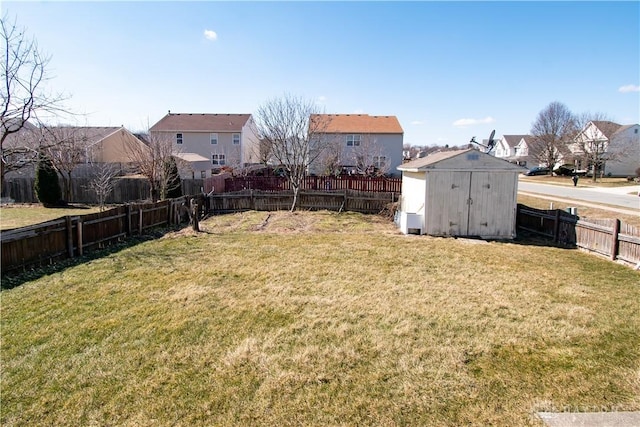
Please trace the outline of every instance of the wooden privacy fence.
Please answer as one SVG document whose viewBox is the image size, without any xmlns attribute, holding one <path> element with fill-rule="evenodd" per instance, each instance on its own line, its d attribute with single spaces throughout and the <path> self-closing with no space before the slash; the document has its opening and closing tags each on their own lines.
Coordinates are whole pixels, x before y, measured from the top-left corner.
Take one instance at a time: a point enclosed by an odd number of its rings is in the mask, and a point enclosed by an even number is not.
<svg viewBox="0 0 640 427">
<path fill-rule="evenodd" d="M 123 177 L 114 179 L 114 188 L 107 197 L 106 204 L 118 204 L 146 200 L 150 199 L 150 187 L 147 180 L 139 178 L 129 178 Z M 17 203 L 38 203 L 34 188 L 35 178 L 25 177 L 6 178 L 2 183 L 3 189 L 3 195 L 7 195 Z M 72 178 L 72 199 L 66 202 L 73 203 L 98 204 L 98 197 L 95 191 L 91 190 L 90 186 L 91 178 Z M 181 181 L 182 187 L 182 194 L 197 194 L 202 192 L 204 188 L 204 180 L 200 179 L 184 179 Z M 59 184 L 63 185 L 61 179 Z"/>
<path fill-rule="evenodd" d="M 364 213 L 378 213 L 384 210 L 388 204 L 398 201 L 399 193 L 376 193 L 348 190 L 324 191 L 305 191 L 301 190 L 298 194 L 297 208 L 303 210 L 317 210 L 352 211 Z M 277 191 L 244 190 L 232 193 L 214 194 L 209 197 L 209 211 L 216 213 L 238 212 L 250 210 L 266 211 L 285 210 L 290 209 L 293 199 L 293 191 Z"/>
<path fill-rule="evenodd" d="M 374 177 L 350 176 L 346 175 L 337 177 L 331 176 L 309 176 L 304 178 L 301 184 L 301 190 L 324 190 L 328 191 L 339 190 L 350 190 L 362 192 L 389 193 L 401 193 L 402 178 L 396 178 Z M 223 187 L 218 183 L 218 190 L 222 187 L 222 191 L 217 191 L 215 185 L 211 185 L 216 193 L 223 192 L 234 192 L 251 189 L 265 191 L 279 191 L 292 190 L 290 183 L 285 177 L 271 176 L 251 176 L 247 177 L 239 177 L 225 178 Z M 207 184 L 205 188 L 210 188 Z"/>
<path fill-rule="evenodd" d="M 618 219 L 607 219 L 603 220 L 583 219 L 562 210 L 541 210 L 518 204 L 517 217 L 517 228 L 524 230 L 549 238 L 558 243 L 574 246 L 601 254 L 608 257 L 612 260 L 619 260 L 634 264 L 640 263 L 640 228 L 623 222 Z"/>
<path fill-rule="evenodd" d="M 180 223 L 191 196 L 154 203 L 130 204 L 121 206 L 101 212 L 77 216 L 67 216 L 35 225 L 0 232 L 2 273 L 33 265 L 40 265 L 53 262 L 57 260 L 81 256 L 87 251 L 102 247 L 128 236 L 139 234 L 150 228 Z M 203 206 L 204 198 L 198 195 L 199 205 Z"/>
</svg>

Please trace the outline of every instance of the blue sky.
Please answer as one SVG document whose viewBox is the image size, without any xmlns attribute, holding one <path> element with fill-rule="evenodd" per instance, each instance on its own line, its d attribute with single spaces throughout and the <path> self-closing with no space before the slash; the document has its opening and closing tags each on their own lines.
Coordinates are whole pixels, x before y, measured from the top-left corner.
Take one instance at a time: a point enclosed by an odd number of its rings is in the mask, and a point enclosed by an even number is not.
<svg viewBox="0 0 640 427">
<path fill-rule="evenodd" d="M 312 99 L 327 113 L 361 113 L 397 116 L 405 132 L 404 142 L 414 145 L 463 145 L 473 136 L 485 139 L 494 128 L 497 134 L 527 134 L 538 112 L 554 101 L 563 102 L 573 113 L 602 112 L 621 125 L 640 122 L 640 2 L 617 2 L 195 2 L 1 2 L 0 7 L 37 41 L 41 50 L 51 56 L 49 88 L 69 94 L 68 109 L 81 114 L 78 125 L 125 126 L 136 132 L 158 121 L 167 111 L 189 113 L 252 113 L 266 100 L 288 93 Z"/>
</svg>

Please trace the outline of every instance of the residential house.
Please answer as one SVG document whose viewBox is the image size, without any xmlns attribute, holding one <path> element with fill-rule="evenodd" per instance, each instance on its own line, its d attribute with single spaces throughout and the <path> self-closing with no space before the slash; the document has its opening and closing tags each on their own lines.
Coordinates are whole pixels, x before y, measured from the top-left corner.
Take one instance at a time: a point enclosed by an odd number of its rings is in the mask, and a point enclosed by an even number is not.
<svg viewBox="0 0 640 427">
<path fill-rule="evenodd" d="M 635 176 L 637 170 L 640 166 L 640 124 L 621 125 L 610 121 L 591 121 L 578 134 L 574 140 L 575 142 L 569 146 L 574 163 L 578 169 L 585 169 L 606 176 Z"/>
<path fill-rule="evenodd" d="M 31 137 L 19 143 L 30 149 L 32 153 L 36 153 L 41 146 L 49 147 L 50 150 L 63 152 L 66 161 L 77 163 L 74 169 L 74 175 L 83 175 L 90 173 L 92 163 L 107 163 L 116 164 L 120 170 L 126 171 L 131 161 L 129 156 L 132 152 L 145 144 L 124 127 L 51 126 L 44 128 L 30 127 Z M 31 167 L 26 169 L 25 175 L 33 175 L 35 170 Z M 31 164 L 36 160 L 33 156 Z"/>
<path fill-rule="evenodd" d="M 526 154 L 523 155 L 523 151 L 527 151 L 525 138 L 529 135 L 503 135 L 496 143 L 494 151 L 494 156 L 522 166 L 526 166 L 528 159 L 524 158 L 528 155 Z"/>
<path fill-rule="evenodd" d="M 251 114 L 236 114 L 174 113 L 170 112 L 150 128 L 150 134 L 152 138 L 166 139 L 172 142 L 173 149 L 177 156 L 189 162 L 191 171 L 181 171 L 182 177 L 195 178 L 205 178 L 217 173 L 224 167 L 238 168 L 251 164 L 258 163 L 258 139 L 256 135 Z"/>
<path fill-rule="evenodd" d="M 131 152 L 138 149 L 144 145 L 142 141 L 124 127 L 70 127 L 66 129 L 75 136 L 72 136 L 83 145 L 85 153 L 84 157 L 85 163 L 116 163 L 125 165 L 131 162 Z"/>
<path fill-rule="evenodd" d="M 324 137 L 337 148 L 338 161 L 342 168 L 342 172 L 355 173 L 374 173 L 394 175 L 398 174 L 397 167 L 403 163 L 403 130 L 396 116 L 371 116 L 367 114 L 317 114 L 311 116 L 311 120 L 319 120 L 325 122 Z M 325 173 L 320 161 L 310 167 L 312 172 L 320 174 Z"/>
</svg>

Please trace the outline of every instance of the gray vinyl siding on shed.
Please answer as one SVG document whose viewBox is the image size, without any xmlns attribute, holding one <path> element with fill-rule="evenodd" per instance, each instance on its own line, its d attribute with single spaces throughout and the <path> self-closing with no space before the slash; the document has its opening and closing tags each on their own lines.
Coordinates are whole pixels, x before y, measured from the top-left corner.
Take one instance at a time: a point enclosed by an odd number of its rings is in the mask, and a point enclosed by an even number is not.
<svg viewBox="0 0 640 427">
<path fill-rule="evenodd" d="M 438 236 L 479 236 L 485 238 L 515 238 L 518 175 L 522 169 L 505 161 L 474 150 L 455 153 L 443 153 L 435 157 L 433 161 L 423 159 L 405 164 L 400 168 L 403 172 L 403 201 L 401 209 L 410 208 L 404 212 L 422 214 L 423 234 Z M 420 186 L 416 181 L 421 176 L 425 183 L 424 194 L 419 194 Z M 421 204 L 425 206 L 422 212 L 415 212 L 415 208 Z"/>
</svg>

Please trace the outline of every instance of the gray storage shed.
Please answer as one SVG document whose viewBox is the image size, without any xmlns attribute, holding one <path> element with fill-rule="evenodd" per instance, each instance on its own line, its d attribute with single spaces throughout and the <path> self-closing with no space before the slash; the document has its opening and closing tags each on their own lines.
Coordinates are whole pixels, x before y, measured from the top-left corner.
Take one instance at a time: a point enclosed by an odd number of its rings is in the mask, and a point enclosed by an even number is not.
<svg viewBox="0 0 640 427">
<path fill-rule="evenodd" d="M 402 232 L 424 234 L 439 236 L 471 236 L 492 239 L 513 239 L 516 234 L 516 220 L 518 175 L 526 169 L 474 149 L 465 150 L 439 152 L 406 163 L 398 167 L 402 174 L 402 194 L 397 221 Z"/>
</svg>

